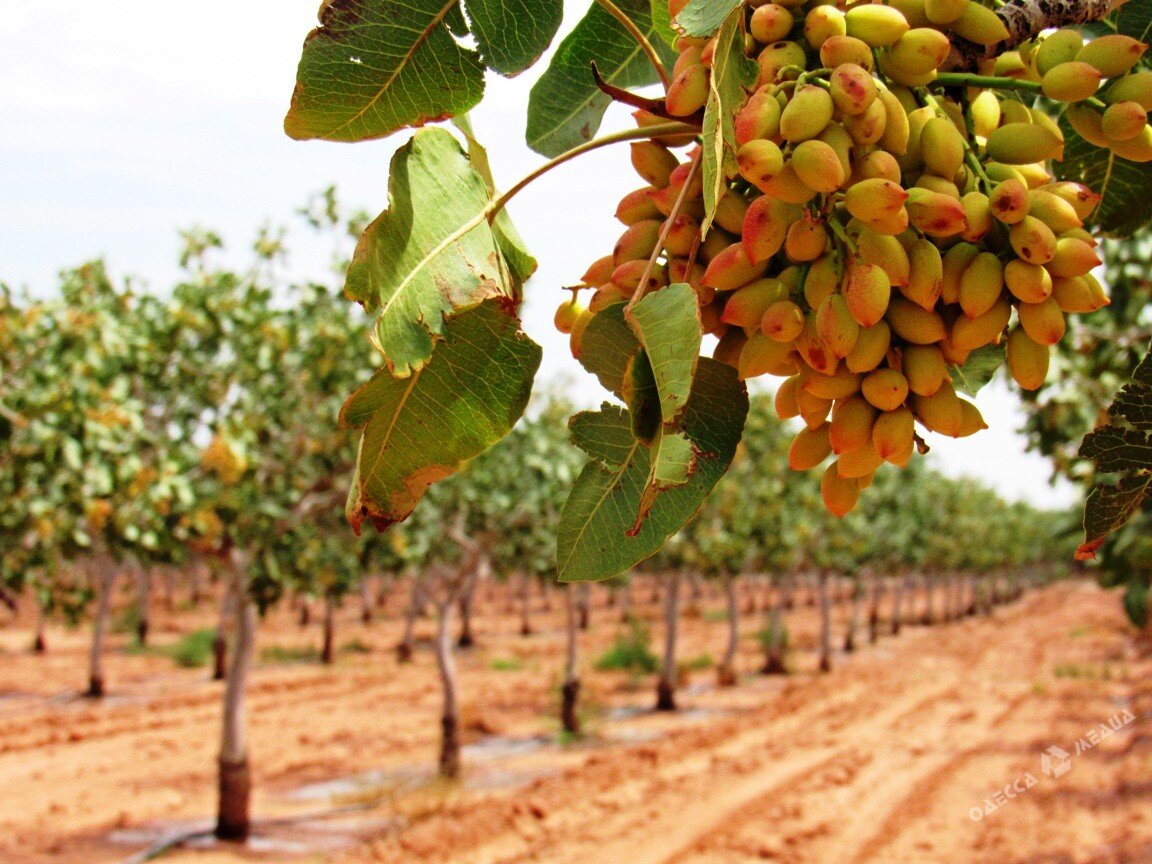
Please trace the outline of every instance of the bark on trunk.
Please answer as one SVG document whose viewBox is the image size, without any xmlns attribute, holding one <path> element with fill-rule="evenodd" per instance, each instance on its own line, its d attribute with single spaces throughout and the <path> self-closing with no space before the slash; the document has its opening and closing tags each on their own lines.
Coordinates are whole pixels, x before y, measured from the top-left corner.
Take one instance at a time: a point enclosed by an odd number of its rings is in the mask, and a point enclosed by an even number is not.
<svg viewBox="0 0 1152 864">
<path fill-rule="evenodd" d="M 591 606 L 590 591 L 591 587 L 590 583 L 585 582 L 579 584 L 578 607 L 578 623 L 580 631 L 588 631 L 590 624 L 590 612 Z"/>
<path fill-rule="evenodd" d="M 463 650 L 472 647 L 475 643 L 474 635 L 472 627 L 472 617 L 475 591 L 473 586 L 461 592 L 459 600 L 459 609 L 461 620 L 461 626 L 456 645 Z"/>
<path fill-rule="evenodd" d="M 311 605 L 307 597 L 301 597 L 300 600 L 298 624 L 303 629 L 311 625 Z"/>
<path fill-rule="evenodd" d="M 44 603 L 37 601 L 37 613 L 32 651 L 36 654 L 43 654 L 47 652 L 47 645 L 45 635 L 47 620 L 47 614 Z"/>
<path fill-rule="evenodd" d="M 856 648 L 856 635 L 859 625 L 860 602 L 862 589 L 858 582 L 852 589 L 850 604 L 850 613 L 845 637 L 844 648 L 846 653 L 853 653 Z"/>
<path fill-rule="evenodd" d="M 677 631 L 679 616 L 679 591 L 681 576 L 677 571 L 667 580 L 665 588 L 665 639 L 662 669 L 658 680 L 656 710 L 663 711 L 676 711 L 675 696 L 677 673 L 676 656 Z"/>
<path fill-rule="evenodd" d="M 876 644 L 879 638 L 880 616 L 879 612 L 883 585 L 881 578 L 875 577 L 871 580 L 868 623 L 869 643 Z"/>
<path fill-rule="evenodd" d="M 899 635 L 902 626 L 903 606 L 903 600 L 907 585 L 908 579 L 907 575 L 903 574 L 899 576 L 893 598 L 892 616 L 891 623 L 891 635 Z"/>
<path fill-rule="evenodd" d="M 568 584 L 564 589 L 566 605 L 566 646 L 564 675 L 561 693 L 562 698 L 560 717 L 564 731 L 573 736 L 580 736 L 581 726 L 577 708 L 580 685 L 578 666 L 578 619 L 575 595 L 576 587 Z"/>
<path fill-rule="evenodd" d="M 817 578 L 817 593 L 819 601 L 820 615 L 820 647 L 819 672 L 829 672 L 831 668 L 831 622 L 830 601 L 827 582 L 829 576 L 822 571 Z"/>
<path fill-rule="evenodd" d="M 718 685 L 722 687 L 731 687 L 737 685 L 738 679 L 735 665 L 739 644 L 739 613 L 737 595 L 735 585 L 735 580 L 732 576 L 726 575 L 723 580 L 725 593 L 728 625 L 728 639 L 724 655 L 717 669 L 717 677 Z"/>
<path fill-rule="evenodd" d="M 629 577 L 622 587 L 621 610 L 620 620 L 624 623 L 630 623 L 632 619 L 633 591 L 632 579 Z"/>
<path fill-rule="evenodd" d="M 336 597 L 330 593 L 326 593 L 324 599 L 323 640 L 321 654 L 321 662 L 325 665 L 331 665 L 334 661 L 335 621 Z"/>
<path fill-rule="evenodd" d="M 139 574 L 137 609 L 136 634 L 138 645 L 147 646 L 150 627 L 149 611 L 153 572 L 150 567 L 141 567 Z"/>
<path fill-rule="evenodd" d="M 452 609 L 457 600 L 458 591 L 450 589 L 443 603 L 437 603 L 438 621 L 435 655 L 442 685 L 441 744 L 438 763 L 441 776 L 448 778 L 458 778 L 460 771 L 460 747 L 458 698 L 456 669 L 452 651 L 451 624 Z"/>
<path fill-rule="evenodd" d="M 414 632 L 415 622 L 423 602 L 423 593 L 422 576 L 418 575 L 413 577 L 411 594 L 405 617 L 405 623 L 402 637 L 397 646 L 397 660 L 401 663 L 406 663 L 412 660 L 414 645 Z"/>
<path fill-rule="evenodd" d="M 769 615 L 769 631 L 765 646 L 765 662 L 760 674 L 767 675 L 781 675 L 786 674 L 785 656 L 785 646 L 783 636 L 783 621 L 781 608 L 779 604 L 772 606 Z"/>
<path fill-rule="evenodd" d="M 935 622 L 934 614 L 933 591 L 934 580 L 929 577 L 923 577 L 922 581 L 924 588 L 924 608 L 920 623 L 926 626 L 932 626 Z"/>
<path fill-rule="evenodd" d="M 213 644 L 214 663 L 213 672 L 213 680 L 221 681 L 226 679 L 227 671 L 227 633 L 229 621 L 235 606 L 234 581 L 230 579 L 224 586 L 224 592 L 220 601 L 218 624 Z"/>
<path fill-rule="evenodd" d="M 218 809 L 215 836 L 222 840 L 242 841 L 247 838 L 250 828 L 250 777 L 245 722 L 245 694 L 255 646 L 256 610 L 246 593 L 246 564 L 237 556 L 233 563 L 234 571 L 232 592 L 236 599 L 235 635 L 224 695 L 218 781 Z"/>
<path fill-rule="evenodd" d="M 531 617 L 531 578 L 528 573 L 521 574 L 520 607 L 521 618 L 520 625 L 520 636 L 528 636 L 532 634 Z"/>
<path fill-rule="evenodd" d="M 99 596 L 89 657 L 89 683 L 86 695 L 93 698 L 99 698 L 105 695 L 105 683 L 103 665 L 103 650 L 112 593 L 116 576 L 116 565 L 110 556 L 100 555 L 93 564 L 99 583 Z"/>
<path fill-rule="evenodd" d="M 360 581 L 361 619 L 362 624 L 367 625 L 371 623 L 373 618 L 374 601 L 372 595 L 371 585 L 367 576 L 363 576 Z"/>
</svg>

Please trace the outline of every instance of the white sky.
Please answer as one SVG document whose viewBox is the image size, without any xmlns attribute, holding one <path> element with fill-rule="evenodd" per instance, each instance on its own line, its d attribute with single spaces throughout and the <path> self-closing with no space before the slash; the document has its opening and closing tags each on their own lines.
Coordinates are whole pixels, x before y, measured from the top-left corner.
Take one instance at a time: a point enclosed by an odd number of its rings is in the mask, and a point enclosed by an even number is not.
<svg viewBox="0 0 1152 864">
<path fill-rule="evenodd" d="M 263 222 L 285 223 L 310 194 L 336 182 L 345 203 L 377 213 L 385 204 L 387 163 L 405 133 L 384 141 L 352 145 L 291 141 L 281 132 L 303 37 L 314 24 L 318 0 L 206 0 L 196 3 L 60 0 L 53 3 L 13 0 L 5 5 L 5 24 L 0 30 L 0 279 L 42 293 L 51 290 L 58 270 L 103 255 L 115 274 L 137 276 L 159 290 L 176 279 L 177 229 L 197 224 L 218 230 L 233 248 L 242 249 Z M 576 281 L 591 261 L 610 250 L 622 228 L 611 216 L 620 195 L 643 184 L 631 171 L 626 146 L 600 150 L 560 169 L 520 194 L 509 209 L 541 267 L 527 288 L 526 328 L 546 349 L 540 381 L 565 377 L 583 402 L 599 400 L 598 388 L 569 356 L 565 339 L 554 332 L 550 320 L 562 285 Z M 945 472 L 982 478 L 1010 498 L 1024 498 L 1044 507 L 1068 504 L 1076 498 L 1071 486 L 1049 487 L 1047 462 L 1025 452 L 1015 400 L 1002 385 L 992 385 L 976 400 L 991 428 L 963 441 L 936 438 L 931 459 Z M 506 187 L 542 160 L 522 143 L 528 91 L 539 69 L 513 80 L 492 80 L 484 104 L 472 114 L 477 133 L 490 152 L 498 183 Z M 327 263 L 327 250 L 289 237 L 297 274 L 321 273 Z M 573 26 L 588 3 L 566 0 L 565 30 Z M 623 128 L 627 115 L 613 111 L 604 128 Z"/>
</svg>

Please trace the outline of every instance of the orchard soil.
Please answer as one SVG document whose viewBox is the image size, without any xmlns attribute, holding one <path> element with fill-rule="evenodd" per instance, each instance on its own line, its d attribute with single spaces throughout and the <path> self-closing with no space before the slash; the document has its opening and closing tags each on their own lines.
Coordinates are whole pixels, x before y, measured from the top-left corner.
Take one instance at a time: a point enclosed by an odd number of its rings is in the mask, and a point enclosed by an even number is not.
<svg viewBox="0 0 1152 864">
<path fill-rule="evenodd" d="M 744 615 L 739 687 L 718 689 L 713 668 L 691 671 L 676 714 L 655 714 L 653 680 L 589 668 L 620 631 L 620 613 L 595 589 L 592 629 L 581 634 L 587 742 L 563 743 L 554 720 L 563 650 L 562 597 L 534 613 L 535 634 L 525 638 L 502 590 L 482 589 L 474 623 L 478 646 L 459 653 L 466 749 L 464 781 L 450 786 L 434 780 L 439 698 L 426 618 L 413 664 L 396 664 L 402 597 L 393 595 L 385 619 L 363 626 L 356 602 L 342 609 L 335 666 L 283 659 L 320 643 L 319 621 L 302 630 L 288 608 L 262 622 L 257 643 L 263 654 L 249 692 L 255 798 L 256 839 L 246 850 L 207 843 L 172 850 L 161 860 L 194 864 L 249 862 L 451 862 L 455 864 L 735 864 L 739 862 L 1036 862 L 1152 862 L 1152 656 L 1123 620 L 1118 598 L 1086 582 L 1068 582 L 1029 593 L 993 614 L 929 628 L 913 627 L 836 659 L 832 674 L 816 674 L 816 612 L 804 605 L 789 613 L 793 674 L 785 679 L 758 677 L 761 613 Z M 30 621 L 2 618 L 0 634 L 0 860 L 6 864 L 99 864 L 122 861 L 163 836 L 205 826 L 212 812 L 221 685 L 207 680 L 207 669 L 178 670 L 167 657 L 124 653 L 125 635 L 114 636 L 107 662 L 109 695 L 102 703 L 82 699 L 87 632 L 49 628 L 47 656 L 29 654 Z M 712 591 L 684 621 L 681 658 L 720 657 L 726 637 L 720 593 Z M 201 611 L 154 612 L 153 637 L 161 646 L 214 621 L 207 603 Z M 1126 709 L 1137 719 L 1077 756 L 1073 742 Z M 1057 779 L 1041 773 L 1041 753 L 1053 744 L 1073 753 L 1070 770 Z M 972 810 L 1030 774 L 1037 784 L 975 821 Z M 653 650 L 659 651 L 659 608 L 638 589 L 636 612 L 652 622 Z M 836 607 L 840 643 L 848 608 Z"/>
</svg>

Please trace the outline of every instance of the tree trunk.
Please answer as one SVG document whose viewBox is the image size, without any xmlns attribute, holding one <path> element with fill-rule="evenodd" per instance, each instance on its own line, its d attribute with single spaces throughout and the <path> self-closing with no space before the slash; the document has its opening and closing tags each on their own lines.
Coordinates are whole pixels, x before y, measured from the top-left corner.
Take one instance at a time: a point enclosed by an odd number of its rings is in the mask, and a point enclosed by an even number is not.
<svg viewBox="0 0 1152 864">
<path fill-rule="evenodd" d="M 461 626 L 456 645 L 463 650 L 472 647 L 475 643 L 474 635 L 472 627 L 472 618 L 475 590 L 475 581 L 470 586 L 461 592 L 458 603 L 461 620 Z"/>
<path fill-rule="evenodd" d="M 856 647 L 856 635 L 859 624 L 860 600 L 863 587 L 857 581 L 852 588 L 850 603 L 850 611 L 844 645 L 844 652 L 853 653 Z"/>
<path fill-rule="evenodd" d="M 548 579 L 540 580 L 542 603 L 541 609 L 545 612 L 552 612 L 552 584 Z"/>
<path fill-rule="evenodd" d="M 576 586 L 569 584 L 564 589 L 566 604 L 566 646 L 564 675 L 561 694 L 562 698 L 560 719 L 565 732 L 573 736 L 580 736 L 581 726 L 577 709 L 578 697 L 581 686 L 578 667 L 578 619 L 575 594 Z"/>
<path fill-rule="evenodd" d="M 520 636 L 528 636 L 532 634 L 531 619 L 530 615 L 531 611 L 531 576 L 526 572 L 521 574 L 520 607 L 521 618 L 520 625 Z"/>
<path fill-rule="evenodd" d="M 827 582 L 828 574 L 822 571 L 817 575 L 817 593 L 819 601 L 820 617 L 820 645 L 819 672 L 829 672 L 831 668 L 831 622 L 830 601 Z"/>
<path fill-rule="evenodd" d="M 193 610 L 198 609 L 202 601 L 203 585 L 203 578 L 204 562 L 197 557 L 193 562 L 191 569 L 190 580 L 190 605 Z"/>
<path fill-rule="evenodd" d="M 450 633 L 452 610 L 457 600 L 458 588 L 451 588 L 443 602 L 437 604 L 438 620 L 435 656 L 442 684 L 443 698 L 441 717 L 442 732 L 439 759 L 439 774 L 446 778 L 457 778 L 460 772 L 460 747 L 458 698 L 456 669 L 452 651 L 452 642 Z"/>
<path fill-rule="evenodd" d="M 414 645 L 414 632 L 415 622 L 423 602 L 423 588 L 421 575 L 415 575 L 413 579 L 411 594 L 405 617 L 405 623 L 402 637 L 397 646 L 397 660 L 401 663 L 406 663 L 412 660 Z"/>
<path fill-rule="evenodd" d="M 300 601 L 298 623 L 301 629 L 309 627 L 311 623 L 311 605 L 308 598 L 301 596 Z"/>
<path fill-rule="evenodd" d="M 723 582 L 726 600 L 728 627 L 728 639 L 724 655 L 717 669 L 717 675 L 718 685 L 722 687 L 731 687 L 737 685 L 736 659 L 739 646 L 739 610 L 734 578 L 730 575 L 725 575 Z"/>
<path fill-rule="evenodd" d="M 786 611 L 790 611 L 794 608 L 795 600 L 795 577 L 792 573 L 781 577 L 782 581 L 781 585 L 781 596 L 779 604 Z"/>
<path fill-rule="evenodd" d="M 921 580 L 924 595 L 923 604 L 923 610 L 920 620 L 920 625 L 929 626 L 934 623 L 933 594 L 933 579 L 925 575 Z"/>
<path fill-rule="evenodd" d="M 579 584 L 578 605 L 578 622 L 580 631 L 588 631 L 590 624 L 590 612 L 591 606 L 590 593 L 591 585 L 587 581 Z"/>
<path fill-rule="evenodd" d="M 99 594 L 89 658 L 89 684 L 86 696 L 94 698 L 99 698 L 105 695 L 105 683 L 103 671 L 103 648 L 112 593 L 116 577 L 116 565 L 110 555 L 102 554 L 95 559 L 93 566 L 99 581 Z"/>
<path fill-rule="evenodd" d="M 660 581 L 658 577 L 653 576 L 651 579 L 650 603 L 655 605 L 660 603 L 661 596 Z"/>
<path fill-rule="evenodd" d="M 677 631 L 679 616 L 679 589 L 681 577 L 680 572 L 674 572 L 666 582 L 665 591 L 665 639 L 662 669 L 658 680 L 656 710 L 663 711 L 676 711 L 675 692 L 677 677 L 676 653 Z"/>
<path fill-rule="evenodd" d="M 224 587 L 224 591 L 221 597 L 218 624 L 213 644 L 214 663 L 213 680 L 221 681 L 225 680 L 227 673 L 227 631 L 230 618 L 233 614 L 237 599 L 234 590 L 235 581 L 230 579 Z"/>
<path fill-rule="evenodd" d="M 891 635 L 899 635 L 902 626 L 903 606 L 903 600 L 908 581 L 908 574 L 900 574 L 897 578 L 896 589 L 893 596 L 893 601 L 891 625 Z"/>
<path fill-rule="evenodd" d="M 47 652 L 47 645 L 45 635 L 47 620 L 47 615 L 45 604 L 41 602 L 37 599 L 37 614 L 35 626 L 35 632 L 32 649 L 33 653 L 38 654 L 43 654 Z"/>
<path fill-rule="evenodd" d="M 334 661 L 335 621 L 336 596 L 330 592 L 326 592 L 324 598 L 323 640 L 321 654 L 321 662 L 325 665 L 332 665 Z"/>
<path fill-rule="evenodd" d="M 374 604 L 369 576 L 365 575 L 360 579 L 361 621 L 362 624 L 367 625 L 371 624 L 373 620 L 373 614 Z"/>
<path fill-rule="evenodd" d="M 783 636 L 783 621 L 781 607 L 779 603 L 773 606 L 769 614 L 769 634 L 764 647 L 765 653 L 765 662 L 760 674 L 767 675 L 781 675 L 786 674 L 785 656 L 785 646 Z"/>
<path fill-rule="evenodd" d="M 246 563 L 236 554 L 233 561 L 234 572 L 232 592 L 236 599 L 235 638 L 224 694 L 218 781 L 218 811 L 215 836 L 221 840 L 242 841 L 247 839 L 250 828 L 250 778 L 245 723 L 245 703 L 246 687 L 254 652 L 256 628 L 256 609 L 247 594 L 246 579 Z"/>
<path fill-rule="evenodd" d="M 868 623 L 869 644 L 876 644 L 879 637 L 880 617 L 879 613 L 883 583 L 881 578 L 873 576 L 870 587 L 870 593 Z"/>
<path fill-rule="evenodd" d="M 177 611 L 176 595 L 176 586 L 177 576 L 175 568 L 171 566 L 166 566 L 162 568 L 163 582 L 165 594 L 165 608 L 169 613 L 173 613 Z"/>
<path fill-rule="evenodd" d="M 139 573 L 136 632 L 137 641 L 140 646 L 147 646 L 150 628 L 149 611 L 153 570 L 149 567 L 141 567 Z"/>
</svg>

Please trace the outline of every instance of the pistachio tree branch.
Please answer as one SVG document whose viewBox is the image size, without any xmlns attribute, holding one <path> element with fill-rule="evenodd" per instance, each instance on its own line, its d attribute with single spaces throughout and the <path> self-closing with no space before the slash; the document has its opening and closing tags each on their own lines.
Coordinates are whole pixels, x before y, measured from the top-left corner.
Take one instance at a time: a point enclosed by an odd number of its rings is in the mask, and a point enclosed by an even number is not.
<svg viewBox="0 0 1152 864">
<path fill-rule="evenodd" d="M 1007 28 L 1009 37 L 998 44 L 988 47 L 961 39 L 954 40 L 951 51 L 940 71 L 977 71 L 981 60 L 995 57 L 1038 35 L 1045 29 L 1081 24 L 1102 19 L 1125 0 L 1009 0 L 995 10 Z"/>
</svg>

